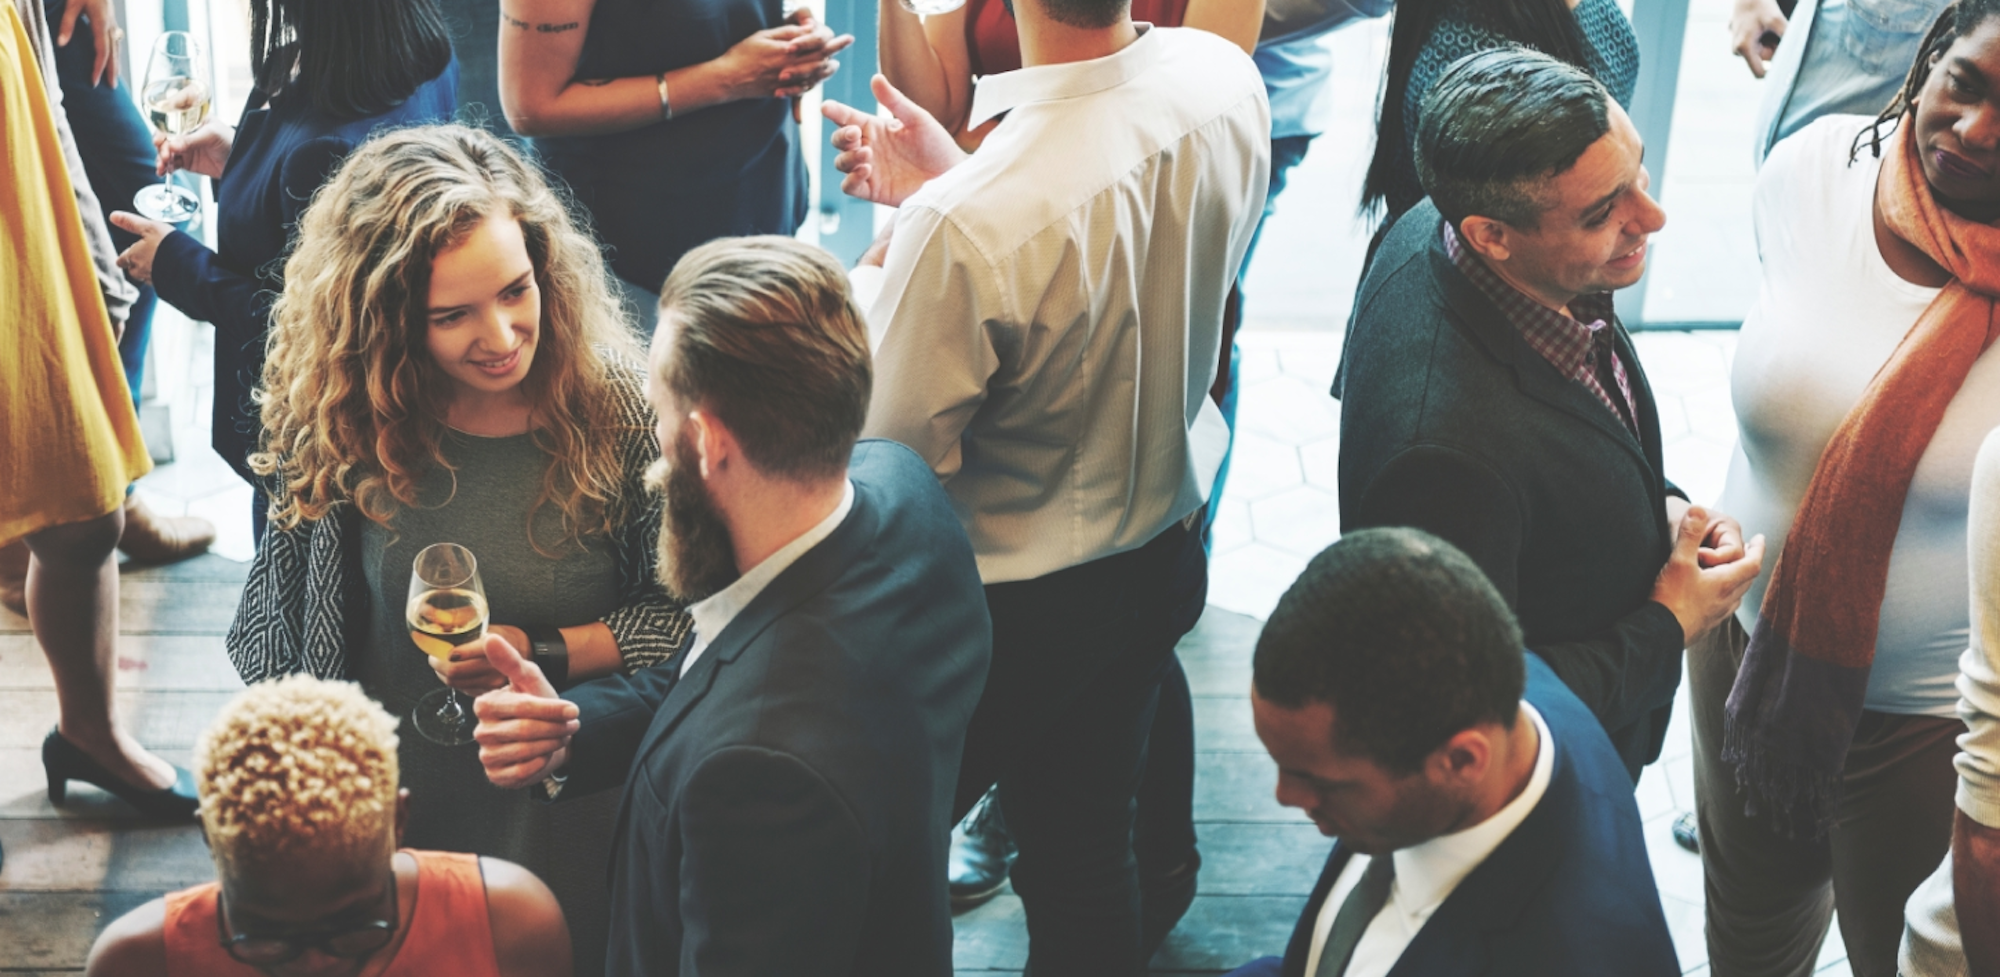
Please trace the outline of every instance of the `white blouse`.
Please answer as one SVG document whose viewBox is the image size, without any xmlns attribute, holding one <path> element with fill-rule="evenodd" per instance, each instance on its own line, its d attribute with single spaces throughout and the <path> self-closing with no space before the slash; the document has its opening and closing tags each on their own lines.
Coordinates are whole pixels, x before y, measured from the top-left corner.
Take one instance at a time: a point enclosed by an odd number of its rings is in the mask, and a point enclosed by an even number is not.
<svg viewBox="0 0 2000 977">
<path fill-rule="evenodd" d="M 1738 614 L 1746 629 L 1754 629 L 1768 579 L 1824 446 L 1938 290 L 1909 283 L 1891 271 L 1874 240 L 1871 203 L 1880 162 L 1865 147 L 1851 164 L 1850 145 L 1869 120 L 1858 115 L 1825 116 L 1778 144 L 1758 176 L 1752 214 L 1763 265 L 1759 298 L 1743 325 L 1730 382 L 1740 435 L 1718 508 L 1741 521 L 1746 534 L 1765 533 L 1770 544 L 1762 574 Z M 2000 422 L 2000 355 L 1990 349 L 1979 359 L 1949 407 L 1916 470 L 1893 548 L 1865 707 L 1886 713 L 1955 716 L 1959 656 L 1968 646 L 1966 522 L 1973 461 L 1982 441 Z"/>
</svg>

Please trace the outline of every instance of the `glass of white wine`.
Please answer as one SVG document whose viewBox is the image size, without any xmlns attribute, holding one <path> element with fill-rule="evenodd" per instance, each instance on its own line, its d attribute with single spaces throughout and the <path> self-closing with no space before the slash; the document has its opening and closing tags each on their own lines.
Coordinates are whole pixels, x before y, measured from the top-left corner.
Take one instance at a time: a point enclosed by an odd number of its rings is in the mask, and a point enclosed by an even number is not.
<svg viewBox="0 0 2000 977">
<path fill-rule="evenodd" d="M 406 615 L 412 639 L 419 649 L 439 660 L 448 660 L 454 649 L 484 638 L 489 616 L 487 601 L 472 552 L 456 543 L 439 543 L 424 548 L 414 559 Z M 448 686 L 425 694 L 412 711 L 411 719 L 419 734 L 440 745 L 453 746 L 471 742 L 476 719 L 461 703 L 457 692 Z"/>
<path fill-rule="evenodd" d="M 186 136 L 204 123 L 211 112 L 213 89 L 199 42 L 185 31 L 162 32 L 153 48 L 144 79 L 141 100 L 152 128 L 169 137 Z M 167 177 L 165 183 L 146 186 L 135 195 L 134 206 L 139 213 L 151 219 L 168 223 L 182 223 L 198 212 L 200 202 L 193 176 L 178 170 Z"/>
</svg>

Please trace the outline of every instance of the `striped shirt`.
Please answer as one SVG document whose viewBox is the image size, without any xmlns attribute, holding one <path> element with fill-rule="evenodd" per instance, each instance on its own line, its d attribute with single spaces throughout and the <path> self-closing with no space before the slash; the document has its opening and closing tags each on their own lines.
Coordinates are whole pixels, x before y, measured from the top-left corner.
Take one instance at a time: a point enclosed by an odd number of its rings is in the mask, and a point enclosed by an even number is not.
<svg viewBox="0 0 2000 977">
<path fill-rule="evenodd" d="M 1627 369 L 1616 351 L 1613 302 L 1610 291 L 1579 296 L 1568 305 L 1580 318 L 1554 311 L 1507 283 L 1462 243 L 1449 220 L 1442 222 L 1444 247 L 1453 264 L 1492 301 L 1532 348 L 1563 375 L 1583 385 L 1636 436 L 1636 410 Z M 1621 403 L 1615 402 L 1600 376 L 1596 360 L 1600 355 L 1609 363 Z"/>
</svg>

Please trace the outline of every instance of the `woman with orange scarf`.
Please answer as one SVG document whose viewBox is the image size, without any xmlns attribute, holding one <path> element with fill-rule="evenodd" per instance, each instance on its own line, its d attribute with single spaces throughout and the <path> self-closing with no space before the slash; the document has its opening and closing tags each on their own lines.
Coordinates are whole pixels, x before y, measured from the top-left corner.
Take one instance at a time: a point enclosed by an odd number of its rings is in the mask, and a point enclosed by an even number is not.
<svg viewBox="0 0 2000 977">
<path fill-rule="evenodd" d="M 1952 825 L 1958 660 L 1969 634 L 1966 526 L 1972 462 L 1986 433 L 2000 424 L 2000 313 L 2000 0 L 1961 0 L 1939 17 L 1899 97 L 1877 118 L 1826 116 L 1778 145 L 1760 173 L 1752 208 L 1764 270 L 1758 303 L 1745 321 L 1731 377 L 1741 436 L 1720 506 L 1769 539 L 1777 555 L 1733 622 L 1688 650 L 1697 789 L 1712 974 L 1809 974 L 1836 907 L 1853 974 L 1893 975 L 1905 900 L 1947 851 Z"/>
</svg>

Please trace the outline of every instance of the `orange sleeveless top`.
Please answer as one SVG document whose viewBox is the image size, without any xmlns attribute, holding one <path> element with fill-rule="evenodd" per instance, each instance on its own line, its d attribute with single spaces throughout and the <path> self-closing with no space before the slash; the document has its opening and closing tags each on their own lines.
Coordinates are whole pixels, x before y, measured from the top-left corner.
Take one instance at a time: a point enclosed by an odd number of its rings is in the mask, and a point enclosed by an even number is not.
<svg viewBox="0 0 2000 977">
<path fill-rule="evenodd" d="M 408 929 L 382 977 L 434 977 L 447 974 L 469 977 L 498 977 L 485 889 L 476 854 L 409 850 L 418 865 L 416 893 Z M 217 920 L 219 884 L 209 883 L 165 896 L 165 943 L 168 977 L 260 977 L 260 970 L 232 959 L 219 943 Z"/>
</svg>

